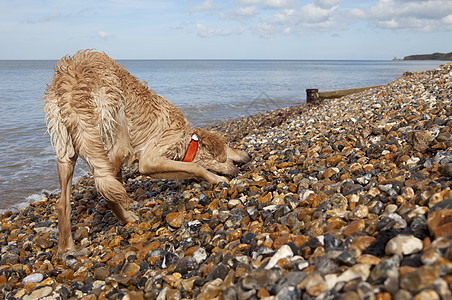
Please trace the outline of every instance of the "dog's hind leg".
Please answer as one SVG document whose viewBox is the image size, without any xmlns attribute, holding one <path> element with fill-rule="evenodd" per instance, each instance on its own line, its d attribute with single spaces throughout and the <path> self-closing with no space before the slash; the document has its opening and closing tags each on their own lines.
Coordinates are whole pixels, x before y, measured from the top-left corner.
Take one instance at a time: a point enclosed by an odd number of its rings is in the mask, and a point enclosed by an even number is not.
<svg viewBox="0 0 452 300">
<path fill-rule="evenodd" d="M 95 171 L 94 172 L 95 183 L 97 189 L 106 200 L 109 206 L 119 220 L 121 224 L 125 224 L 129 222 L 134 222 L 138 220 L 138 217 L 132 212 L 128 210 L 130 201 L 125 189 L 121 182 L 119 182 L 115 175 L 110 174 L 108 175 L 102 175 Z"/>
<path fill-rule="evenodd" d="M 75 156 L 66 161 L 58 159 L 57 161 L 57 165 L 61 190 L 61 196 L 59 201 L 57 205 L 58 215 L 58 225 L 59 235 L 58 252 L 63 253 L 73 249 L 74 247 L 74 243 L 71 232 L 71 205 L 70 203 L 72 179 L 75 165 L 76 164 L 77 156 Z"/>
<path fill-rule="evenodd" d="M 92 170 L 94 177 L 96 189 L 105 199 L 116 216 L 122 224 L 137 221 L 138 217 L 132 212 L 127 210 L 130 204 L 130 200 L 122 183 L 116 177 L 119 170 L 119 166 L 114 166 L 104 148 L 100 138 L 95 132 L 85 130 L 79 134 L 80 156 L 85 160 Z"/>
<path fill-rule="evenodd" d="M 116 151 L 111 151 L 109 154 L 109 158 L 111 162 L 113 169 L 113 174 L 114 172 L 116 178 L 119 182 L 123 183 L 122 168 L 122 163 L 125 156 L 123 153 L 123 152 Z"/>
</svg>

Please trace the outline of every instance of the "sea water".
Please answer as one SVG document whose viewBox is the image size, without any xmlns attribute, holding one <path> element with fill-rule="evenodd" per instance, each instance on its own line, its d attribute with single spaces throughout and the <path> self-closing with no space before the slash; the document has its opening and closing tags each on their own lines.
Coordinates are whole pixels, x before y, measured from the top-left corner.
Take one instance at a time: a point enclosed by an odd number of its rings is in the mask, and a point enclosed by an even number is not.
<svg viewBox="0 0 452 300">
<path fill-rule="evenodd" d="M 389 83 L 407 71 L 414 72 L 437 68 L 443 62 L 435 61 L 340 61 L 282 60 L 126 60 L 118 62 L 140 80 L 145 80 L 152 89 L 172 102 L 183 111 L 188 120 L 195 126 L 207 126 L 261 112 L 295 105 L 304 104 L 306 97 L 305 89 L 314 88 L 322 91 L 369 86 Z M 31 202 L 39 201 L 45 193 L 57 191 L 59 187 L 55 157 L 45 125 L 42 100 L 46 85 L 50 83 L 56 61 L 24 61 L 0 60 L 0 213 L 17 209 Z M 76 178 L 89 174 L 85 165 L 78 163 L 75 174 Z"/>
</svg>

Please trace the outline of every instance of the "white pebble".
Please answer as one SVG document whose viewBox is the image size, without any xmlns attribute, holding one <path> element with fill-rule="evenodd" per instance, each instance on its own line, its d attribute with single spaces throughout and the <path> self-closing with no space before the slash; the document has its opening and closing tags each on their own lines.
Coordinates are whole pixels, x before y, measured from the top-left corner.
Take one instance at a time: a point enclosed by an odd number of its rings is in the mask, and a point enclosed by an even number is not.
<svg viewBox="0 0 452 300">
<path fill-rule="evenodd" d="M 242 204 L 242 202 L 238 199 L 232 199 L 228 201 L 228 208 L 232 209 L 233 208 L 237 206 Z"/>
<path fill-rule="evenodd" d="M 398 235 L 393 238 L 386 244 L 385 251 L 387 255 L 400 254 L 408 255 L 411 254 L 416 253 L 422 250 L 423 246 L 423 242 L 419 239 L 413 236 L 409 235 Z"/>
<path fill-rule="evenodd" d="M 281 259 L 285 258 L 289 258 L 293 257 L 294 254 L 291 248 L 287 245 L 283 245 L 272 257 L 269 261 L 265 269 L 269 270 L 273 268 L 278 262 Z"/>
<path fill-rule="evenodd" d="M 310 190 L 306 190 L 302 195 L 300 193 L 301 197 L 301 202 L 307 201 L 308 198 L 310 194 L 315 194 L 314 191 Z"/>
<path fill-rule="evenodd" d="M 390 205 L 387 205 L 384 211 L 383 215 L 388 215 L 386 214 L 394 213 L 397 209 L 398 208 L 397 205 L 393 204 L 388 204 Z"/>
<path fill-rule="evenodd" d="M 413 158 L 408 159 L 406 163 L 408 168 L 412 168 L 416 167 L 417 163 L 420 161 L 420 158 L 416 157 L 411 157 Z"/>
<path fill-rule="evenodd" d="M 339 276 L 337 278 L 337 282 L 342 282 L 340 281 L 346 282 L 359 278 L 361 278 L 362 281 L 366 281 L 370 274 L 370 269 L 371 265 L 369 264 L 358 264 L 351 267 L 345 271 Z"/>
<path fill-rule="evenodd" d="M 199 248 L 194 252 L 192 257 L 193 257 L 198 264 L 200 264 L 208 257 L 205 249 L 201 248 Z"/>
<path fill-rule="evenodd" d="M 395 213 L 391 213 L 384 217 L 386 217 L 392 219 L 394 221 L 395 221 L 394 227 L 402 228 L 402 229 L 407 227 L 407 223 L 399 214 Z"/>
<path fill-rule="evenodd" d="M 44 278 L 43 274 L 39 273 L 34 273 L 25 277 L 22 281 L 23 284 L 28 283 L 38 283 L 42 282 Z"/>
</svg>

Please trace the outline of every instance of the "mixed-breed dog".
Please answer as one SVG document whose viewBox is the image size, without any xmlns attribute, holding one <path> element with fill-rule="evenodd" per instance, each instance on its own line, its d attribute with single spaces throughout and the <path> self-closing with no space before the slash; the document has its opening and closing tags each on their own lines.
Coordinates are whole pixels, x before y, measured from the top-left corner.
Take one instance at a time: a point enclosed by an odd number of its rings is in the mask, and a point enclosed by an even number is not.
<svg viewBox="0 0 452 300">
<path fill-rule="evenodd" d="M 57 205 L 59 238 L 58 253 L 64 253 L 74 249 L 75 245 L 71 234 L 71 215 L 70 192 L 75 164 L 79 156 L 85 161 L 94 177 L 96 189 L 105 199 L 121 224 L 137 221 L 138 217 L 129 209 L 130 200 L 122 183 L 121 165 L 137 162 L 139 173 L 155 178 L 170 179 L 191 179 L 204 180 L 212 184 L 229 181 L 225 176 L 234 177 L 239 171 L 236 165 L 248 162 L 250 158 L 246 152 L 230 148 L 219 134 L 199 128 L 193 129 L 180 110 L 147 86 L 146 82 L 141 82 L 106 54 L 84 49 L 74 55 L 64 57 L 57 63 L 51 84 L 46 88 L 44 108 L 48 128 L 56 153 L 61 196 Z"/>
</svg>

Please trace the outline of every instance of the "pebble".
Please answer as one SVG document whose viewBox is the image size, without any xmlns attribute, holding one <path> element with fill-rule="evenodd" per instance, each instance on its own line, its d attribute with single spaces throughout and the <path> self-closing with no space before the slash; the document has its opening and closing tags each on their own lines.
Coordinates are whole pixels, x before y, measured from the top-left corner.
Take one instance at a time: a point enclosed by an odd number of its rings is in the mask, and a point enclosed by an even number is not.
<svg viewBox="0 0 452 300">
<path fill-rule="evenodd" d="M 300 283 L 299 288 L 302 290 L 306 290 L 307 293 L 312 296 L 318 296 L 326 290 L 328 286 L 326 281 L 325 280 L 324 276 L 320 275 L 322 274 L 318 272 L 314 272 L 312 273 L 311 273 Z"/>
<path fill-rule="evenodd" d="M 355 232 L 364 230 L 365 226 L 365 220 L 360 219 L 352 222 L 347 226 L 344 229 L 342 234 L 345 236 L 349 236 L 354 234 Z"/>
<path fill-rule="evenodd" d="M 394 298 L 396 300 L 409 300 L 413 299 L 413 297 L 409 291 L 402 289 L 400 289 L 395 293 Z"/>
<path fill-rule="evenodd" d="M 199 248 L 194 252 L 192 257 L 196 262 L 196 263 L 200 264 L 205 261 L 208 257 L 208 255 L 204 248 Z"/>
<path fill-rule="evenodd" d="M 224 264 L 221 263 L 212 268 L 212 269 L 209 273 L 206 278 L 208 281 L 212 281 L 215 279 L 219 278 L 223 280 L 224 280 L 228 273 L 229 269 L 225 264 Z"/>
<path fill-rule="evenodd" d="M 412 292 L 418 292 L 430 287 L 434 284 L 439 277 L 439 271 L 433 266 L 423 266 L 415 270 L 406 274 L 401 275 L 400 280 L 400 287 L 408 290 Z"/>
<path fill-rule="evenodd" d="M 278 250 L 271 258 L 265 268 L 265 269 L 269 270 L 273 268 L 278 262 L 279 260 L 283 259 L 287 259 L 293 257 L 293 252 L 290 246 L 286 245 L 283 245 L 282 247 L 278 249 Z"/>
<path fill-rule="evenodd" d="M 436 237 L 449 236 L 452 231 L 452 209 L 441 209 L 443 210 L 434 211 L 429 214 L 427 221 L 427 225 L 430 232 L 432 234 Z"/>
<path fill-rule="evenodd" d="M 242 280 L 242 284 L 245 289 L 248 290 L 259 290 L 260 288 L 264 288 L 269 286 L 275 283 L 280 279 L 280 275 L 277 271 L 267 270 L 254 270 L 256 271 L 249 272 L 248 276 L 247 276 Z"/>
<path fill-rule="evenodd" d="M 166 218 L 166 220 L 170 226 L 174 227 L 175 228 L 179 228 L 181 227 L 184 220 L 184 216 L 182 213 L 178 212 L 172 212 L 174 213 L 169 213 Z"/>
<path fill-rule="evenodd" d="M 28 300 L 42 299 L 48 296 L 53 292 L 53 288 L 50 286 L 40 286 L 36 288 L 31 292 L 27 295 L 26 295 L 21 299 Z"/>
<path fill-rule="evenodd" d="M 398 235 L 387 242 L 385 249 L 387 255 L 401 254 L 405 255 L 409 255 L 421 251 L 423 247 L 423 241 L 411 235 Z"/>
<path fill-rule="evenodd" d="M 416 296 L 412 299 L 415 300 L 420 300 L 424 299 L 435 300 L 439 300 L 441 299 L 437 292 L 435 290 L 429 289 L 425 289 L 427 290 L 424 290 L 415 295 Z"/>
<path fill-rule="evenodd" d="M 358 278 L 363 281 L 367 280 L 370 274 L 370 269 L 371 265 L 369 264 L 356 264 L 348 269 L 340 275 L 337 279 L 338 282 L 342 282 L 340 281 L 347 282 Z"/>
<path fill-rule="evenodd" d="M 302 297 L 302 293 L 298 288 L 291 286 L 287 286 L 289 287 L 285 287 L 277 293 L 276 298 L 278 300 L 296 300 L 301 298 Z"/>
<path fill-rule="evenodd" d="M 24 278 L 22 281 L 23 284 L 32 283 L 39 283 L 43 281 L 44 279 L 44 275 L 40 273 L 33 273 Z"/>
<path fill-rule="evenodd" d="M 3 298 L 10 299 L 276 299 L 445 299 L 451 298 L 452 242 L 452 183 L 451 176 L 452 154 L 452 64 L 445 64 L 435 70 L 405 74 L 387 85 L 337 99 L 324 100 L 320 105 L 303 105 L 272 111 L 222 123 L 213 127 L 227 138 L 233 147 L 248 151 L 252 158 L 228 184 L 210 185 L 204 182 L 150 179 L 129 168 L 123 169 L 124 185 L 132 201 L 130 206 L 140 219 L 136 224 L 120 225 L 95 187 L 94 178 L 86 176 L 73 185 L 72 230 L 77 250 L 62 256 L 57 253 L 58 229 L 56 205 L 60 195 L 51 192 L 46 198 L 19 211 L 0 214 L 0 286 Z"/>
</svg>

